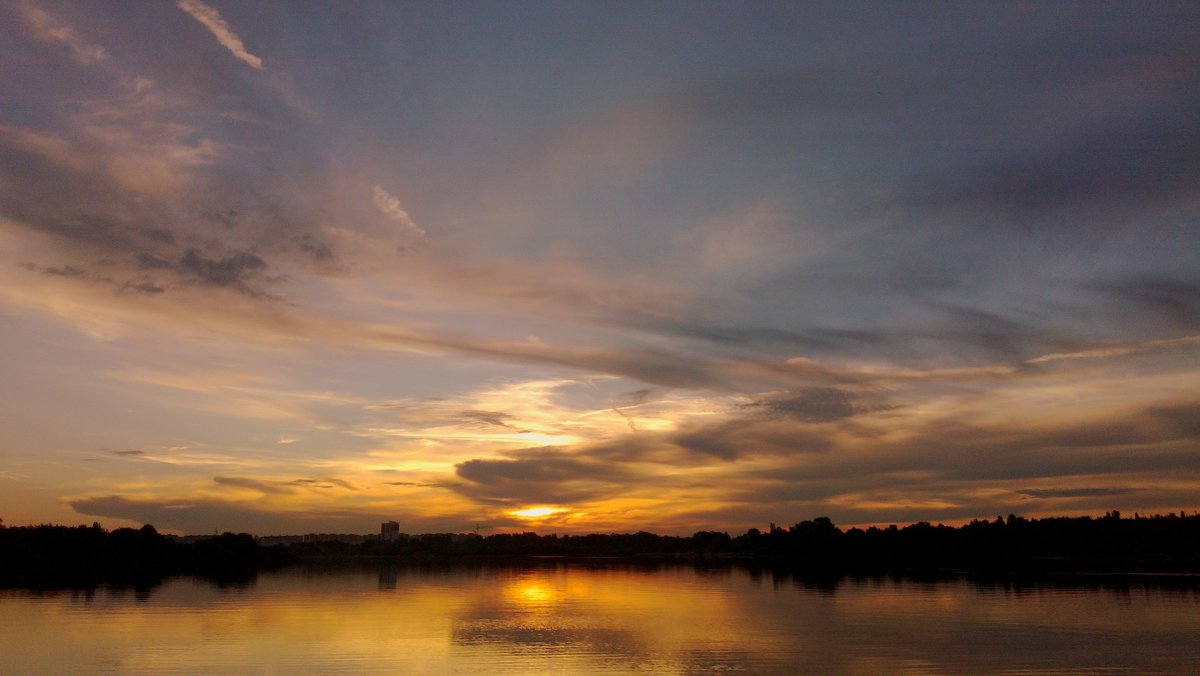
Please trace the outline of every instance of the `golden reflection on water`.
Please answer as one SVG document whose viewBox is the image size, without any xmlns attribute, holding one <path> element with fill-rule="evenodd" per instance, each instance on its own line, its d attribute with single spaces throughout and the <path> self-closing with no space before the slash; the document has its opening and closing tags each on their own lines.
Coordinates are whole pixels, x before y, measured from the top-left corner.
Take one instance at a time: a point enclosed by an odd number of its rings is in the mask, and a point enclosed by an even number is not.
<svg viewBox="0 0 1200 676">
<path fill-rule="evenodd" d="M 514 603 L 532 607 L 545 606 L 560 598 L 561 594 L 547 585 L 544 581 L 536 579 L 528 579 L 512 583 L 505 588 L 505 596 Z"/>
<path fill-rule="evenodd" d="M 1151 589 L 1123 593 L 1095 590 L 985 591 L 961 581 L 922 583 L 891 580 L 845 581 L 835 584 L 754 575 L 739 569 L 708 571 L 685 567 L 650 570 L 549 565 L 537 567 L 446 569 L 385 568 L 350 572 L 289 571 L 260 577 L 254 586 L 223 589 L 192 579 L 174 579 L 146 594 L 101 590 L 91 594 L 0 591 L 0 673 L 480 673 L 692 673 L 704 670 L 743 673 L 948 673 L 1117 668 L 1131 673 L 1200 668 L 1200 650 L 1192 639 L 1200 629 L 1200 603 L 1194 590 L 1172 593 Z"/>
</svg>

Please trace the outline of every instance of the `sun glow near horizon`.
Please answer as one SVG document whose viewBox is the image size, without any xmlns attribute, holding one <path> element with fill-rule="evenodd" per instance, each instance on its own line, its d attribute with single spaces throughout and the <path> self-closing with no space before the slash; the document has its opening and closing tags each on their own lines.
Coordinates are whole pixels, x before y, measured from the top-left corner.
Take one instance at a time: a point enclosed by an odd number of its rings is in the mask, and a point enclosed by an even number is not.
<svg viewBox="0 0 1200 676">
<path fill-rule="evenodd" d="M 509 514 L 515 517 L 528 520 L 538 520 L 564 513 L 568 510 L 560 507 L 539 506 L 523 509 L 510 511 Z"/>
</svg>

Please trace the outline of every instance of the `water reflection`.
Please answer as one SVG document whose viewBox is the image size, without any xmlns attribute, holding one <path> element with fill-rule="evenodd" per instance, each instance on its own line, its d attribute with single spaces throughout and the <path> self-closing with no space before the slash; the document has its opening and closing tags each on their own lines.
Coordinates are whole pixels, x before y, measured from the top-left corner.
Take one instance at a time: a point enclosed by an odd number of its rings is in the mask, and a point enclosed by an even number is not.
<svg viewBox="0 0 1200 676">
<path fill-rule="evenodd" d="M 741 673 L 995 673 L 1117 670 L 1132 673 L 1200 672 L 1200 649 L 1193 639 L 1200 627 L 1200 578 L 915 579 L 891 576 L 823 577 L 730 566 L 586 566 L 559 561 L 532 566 L 405 567 L 295 568 L 236 583 L 177 578 L 152 588 L 120 587 L 56 592 L 0 591 L 0 673 L 192 673 L 208 671 L 333 672 L 473 673 L 689 673 L 714 670 Z"/>
<path fill-rule="evenodd" d="M 392 563 L 380 565 L 378 577 L 378 589 L 381 591 L 393 591 L 397 588 L 398 576 L 398 568 L 396 564 Z"/>
</svg>

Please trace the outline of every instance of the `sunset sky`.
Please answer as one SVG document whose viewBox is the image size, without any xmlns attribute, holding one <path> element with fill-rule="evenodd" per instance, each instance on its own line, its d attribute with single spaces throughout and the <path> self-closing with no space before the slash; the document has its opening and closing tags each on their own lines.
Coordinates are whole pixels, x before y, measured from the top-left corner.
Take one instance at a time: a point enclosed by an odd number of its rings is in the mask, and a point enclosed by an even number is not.
<svg viewBox="0 0 1200 676">
<path fill-rule="evenodd" d="M 1124 511 L 1159 512 L 1200 509 L 1200 3 L 508 2 L 4 2 L 0 6 L 0 516 L 6 524 L 154 525 L 164 532 L 377 532 L 380 520 L 398 520 L 402 531 L 734 531 L 828 515 L 839 526 Z"/>
</svg>

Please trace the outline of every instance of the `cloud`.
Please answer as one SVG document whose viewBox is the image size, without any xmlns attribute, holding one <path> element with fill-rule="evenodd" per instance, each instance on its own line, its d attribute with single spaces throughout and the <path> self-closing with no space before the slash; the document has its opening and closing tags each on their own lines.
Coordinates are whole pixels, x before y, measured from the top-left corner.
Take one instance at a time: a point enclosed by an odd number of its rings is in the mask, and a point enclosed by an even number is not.
<svg viewBox="0 0 1200 676">
<path fill-rule="evenodd" d="M 310 255 L 313 259 L 319 263 L 326 264 L 331 264 L 335 262 L 337 258 L 329 244 L 317 241 L 309 234 L 296 236 L 293 240 L 298 250 Z"/>
<path fill-rule="evenodd" d="M 1160 324 L 1170 325 L 1186 331 L 1194 331 L 1200 328 L 1200 283 L 1190 280 L 1160 276 L 1142 276 L 1095 283 L 1090 287 L 1112 296 L 1118 301 L 1120 314 L 1124 316 L 1140 316 Z"/>
<path fill-rule="evenodd" d="M 376 185 L 372 191 L 372 200 L 377 209 L 384 215 L 394 222 L 400 225 L 405 231 L 422 239 L 426 236 L 425 231 L 416 225 L 408 214 L 401 206 L 399 200 L 380 187 Z"/>
<path fill-rule="evenodd" d="M 454 490 L 476 501 L 509 505 L 548 504 L 568 504 L 618 495 L 625 490 L 630 482 L 636 482 L 636 478 L 620 467 L 612 464 L 571 456 L 553 449 L 530 449 L 513 455 L 514 459 L 474 459 L 455 465 L 456 476 L 468 482 L 454 485 Z"/>
<path fill-rule="evenodd" d="M 157 284 L 151 281 L 132 281 L 124 284 L 121 288 L 130 290 L 147 295 L 152 295 L 164 293 L 166 291 L 166 287 Z"/>
<path fill-rule="evenodd" d="M 392 481 L 394 482 L 385 482 L 385 485 L 402 487 L 417 488 L 425 488 L 432 487 L 439 488 L 446 487 L 447 484 L 432 482 Z"/>
<path fill-rule="evenodd" d="M 295 493 L 292 489 L 275 482 L 270 482 L 251 478 L 241 477 L 232 477 L 214 476 L 213 481 L 220 485 L 251 489 L 260 493 L 276 495 Z"/>
<path fill-rule="evenodd" d="M 318 479 L 295 479 L 287 483 L 296 486 L 324 489 L 339 488 L 354 491 L 359 489 L 350 482 L 345 480 L 333 477 L 325 477 Z"/>
<path fill-rule="evenodd" d="M 181 280 L 234 290 L 253 298 L 266 300 L 274 298 L 258 288 L 268 266 L 259 256 L 249 252 L 238 252 L 222 257 L 210 257 L 193 248 L 188 250 L 176 261 L 169 261 L 147 252 L 141 252 L 134 257 L 137 270 L 143 273 L 171 273 Z M 76 279 L 109 286 L 119 291 L 133 291 L 143 294 L 160 294 L 168 290 L 161 280 L 143 275 L 121 281 L 113 278 L 112 274 L 121 274 L 127 272 L 113 267 L 111 262 L 107 262 L 109 275 L 94 274 L 75 265 L 50 266 L 24 265 L 25 269 L 56 277 Z"/>
<path fill-rule="evenodd" d="M 85 270 L 69 265 L 58 267 L 47 267 L 42 269 L 42 273 L 64 277 L 85 277 L 89 275 Z"/>
<path fill-rule="evenodd" d="M 623 408 L 635 408 L 649 401 L 654 396 L 654 390 L 647 388 L 641 388 L 609 400 L 607 403 L 610 409 L 625 420 L 630 431 L 635 433 L 638 431 L 634 417 L 624 411 Z"/>
<path fill-rule="evenodd" d="M 265 69 L 261 59 L 247 51 L 242 41 L 232 30 L 216 9 L 197 0 L 178 0 L 177 6 L 205 26 L 216 38 L 220 44 L 230 51 L 235 57 L 253 68 L 260 70 Z"/>
<path fill-rule="evenodd" d="M 78 146 L 59 134 L 38 130 L 18 127 L 0 126 L 0 131 L 3 135 L 3 141 L 11 146 L 12 151 L 20 152 L 26 156 L 24 165 L 28 169 L 35 169 L 32 162 L 38 160 L 70 172 L 79 173 L 88 171 L 94 163 L 87 158 L 81 156 Z"/>
<path fill-rule="evenodd" d="M 165 260 L 153 254 L 146 252 L 141 252 L 136 255 L 135 259 L 139 268 L 144 269 L 171 269 L 175 266 L 170 262 Z"/>
<path fill-rule="evenodd" d="M 72 500 L 67 503 L 77 512 L 90 516 L 116 518 L 153 525 L 160 529 L 196 534 L 210 534 L 216 531 L 251 532 L 257 534 L 293 534 L 313 532 L 343 532 L 362 533 L 367 525 L 377 529 L 377 523 L 396 517 L 385 512 L 344 510 L 308 509 L 294 511 L 274 510 L 254 504 L 211 498 L 191 498 L 163 499 L 110 495 Z M 426 520 L 415 525 L 444 526 L 435 520 Z"/>
<path fill-rule="evenodd" d="M 767 420 L 748 418 L 732 418 L 720 423 L 682 430 L 670 438 L 672 442 L 684 449 L 728 461 L 763 455 L 777 455 L 790 456 L 826 452 L 835 446 L 829 434 L 814 431 L 806 424 L 792 420 Z"/>
<path fill-rule="evenodd" d="M 795 463 L 795 475 L 778 472 L 777 477 L 814 481 L 833 481 L 848 486 L 923 484 L 931 488 L 964 483 L 995 487 L 1014 480 L 1077 478 L 1137 474 L 1151 476 L 1200 469 L 1200 461 L 1193 449 L 1200 436 L 1200 403 L 1176 402 L 1128 408 L 1107 414 L 1093 413 L 1065 420 L 1030 413 L 1023 419 L 997 423 L 984 413 L 943 415 L 924 421 L 885 416 L 873 424 L 894 426 L 903 432 L 838 437 L 834 452 Z"/>
<path fill-rule="evenodd" d="M 18 9 L 33 29 L 36 36 L 41 40 L 58 42 L 67 45 L 75 59 L 84 64 L 90 64 L 108 59 L 108 54 L 102 47 L 89 43 L 82 38 L 72 26 L 58 19 L 43 9 L 28 2 L 17 3 Z"/>
<path fill-rule="evenodd" d="M 1040 498 L 1066 498 L 1128 495 L 1141 489 L 1125 487 L 1083 487 L 1079 488 L 1057 489 L 1023 489 L 1015 492 L 1031 497 Z"/>
<path fill-rule="evenodd" d="M 851 417 L 855 414 L 854 404 L 847 392 L 836 388 L 808 388 L 788 395 L 760 400 L 747 406 L 760 410 L 770 415 L 782 416 L 805 422 L 828 422 Z"/>
<path fill-rule="evenodd" d="M 509 430 L 520 431 L 513 427 L 510 421 L 514 420 L 513 416 L 504 412 L 477 410 L 468 410 L 460 413 L 459 418 L 465 425 L 486 428 L 493 427 L 497 427 Z"/>
<path fill-rule="evenodd" d="M 9 224 L 56 241 L 44 243 L 48 249 L 90 265 L 141 250 L 160 259 L 174 256 L 174 245 L 185 237 L 201 246 L 196 228 L 179 214 L 205 180 L 204 172 L 213 167 L 220 154 L 218 146 L 195 127 L 172 119 L 184 109 L 183 103 L 157 91 L 152 85 L 141 86 L 126 82 L 96 99 L 76 101 L 57 113 L 62 129 L 51 132 L 0 125 L 0 155 L 4 156 L 0 196 Z M 142 257 L 141 264 L 150 264 L 155 259 Z"/>
<path fill-rule="evenodd" d="M 1083 360 L 1100 360 L 1127 356 L 1146 352 L 1163 351 L 1200 346 L 1200 334 L 1168 339 L 1148 340 L 1106 344 L 1098 347 L 1086 348 L 1070 352 L 1059 352 L 1046 354 L 1024 361 L 1024 365 L 1036 365 L 1062 361 Z"/>
<path fill-rule="evenodd" d="M 1117 128 L 1100 127 L 1080 131 L 1048 147 L 1030 150 L 1010 158 L 986 160 L 973 167 L 957 167 L 953 172 L 914 190 L 908 205 L 930 210 L 951 209 L 973 214 L 991 213 L 1026 228 L 1031 221 L 1047 227 L 1060 223 L 1079 228 L 1077 219 L 1053 218 L 1060 209 L 1073 208 L 1116 210 L 1131 214 L 1168 203 L 1186 203 L 1200 195 L 1194 177 L 1200 169 L 1200 133 L 1183 113 L 1142 119 Z"/>
<path fill-rule="evenodd" d="M 193 248 L 187 250 L 177 264 L 177 268 L 180 272 L 206 283 L 221 287 L 228 287 L 249 293 L 254 293 L 249 284 L 250 281 L 256 278 L 267 268 L 267 264 L 258 256 L 249 252 L 238 252 L 219 259 L 205 257 L 199 250 Z"/>
<path fill-rule="evenodd" d="M 529 448 L 489 458 L 475 458 L 447 466 L 453 475 L 440 480 L 436 471 L 415 478 L 367 485 L 358 493 L 377 505 L 388 489 L 447 489 L 437 493 L 461 496 L 479 509 L 497 510 L 541 504 L 570 506 L 595 516 L 588 524 L 608 523 L 604 519 L 675 528 L 756 525 L 760 522 L 829 513 L 838 523 L 888 520 L 973 518 L 996 512 L 1062 509 L 1063 499 L 1079 509 L 1168 509 L 1172 499 L 1188 501 L 1197 493 L 1196 482 L 1177 475 L 1195 465 L 1193 445 L 1200 436 L 1200 409 L 1195 402 L 1162 402 L 1102 415 L 1053 415 L 995 420 L 988 409 L 993 393 L 964 397 L 959 404 L 857 411 L 853 417 L 818 423 L 806 422 L 805 396 L 799 396 L 801 417 L 789 415 L 790 397 L 762 396 L 745 405 L 728 407 L 717 423 L 689 422 L 674 430 L 649 430 L 597 444 L 585 443 L 559 448 Z M 318 495 L 331 488 L 353 489 L 349 481 L 321 477 L 289 480 L 221 476 L 217 484 L 257 491 L 267 498 L 292 492 Z M 1146 489 L 1100 491 L 1111 479 L 1119 488 L 1154 483 L 1156 504 L 1149 504 Z M 752 404 L 777 399 L 787 402 L 779 414 Z M 424 449 L 412 455 L 427 464 L 433 456 Z M 494 518 L 486 513 L 460 521 Z M 469 514 L 470 505 L 451 508 Z"/>
</svg>

